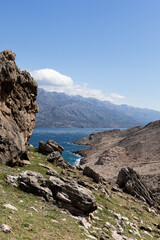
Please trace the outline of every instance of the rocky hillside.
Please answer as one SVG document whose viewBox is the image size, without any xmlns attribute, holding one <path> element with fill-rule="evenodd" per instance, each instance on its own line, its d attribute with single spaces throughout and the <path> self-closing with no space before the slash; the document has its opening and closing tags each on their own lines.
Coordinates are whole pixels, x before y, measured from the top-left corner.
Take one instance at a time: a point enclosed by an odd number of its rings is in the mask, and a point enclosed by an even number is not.
<svg viewBox="0 0 160 240">
<path fill-rule="evenodd" d="M 62 158 L 63 147 L 52 140 L 49 140 L 45 143 L 41 141 L 37 150 L 32 147 L 28 147 L 28 142 L 35 124 L 35 114 L 38 110 L 36 102 L 37 90 L 37 84 L 26 71 L 19 70 L 15 63 L 15 54 L 8 50 L 0 53 L 0 217 L 0 239 L 5 240 L 5 239 L 60 240 L 86 240 L 91 239 L 100 240 L 104 240 L 108 239 L 113 240 L 142 240 L 159 239 L 160 233 L 160 224 L 159 219 L 160 213 L 159 196 L 159 172 L 158 174 L 159 163 L 160 121 L 149 124 L 145 127 L 137 127 L 126 130 L 114 130 L 97 134 L 92 134 L 78 143 L 89 144 L 91 148 L 83 151 L 84 158 L 82 162 L 87 163 L 91 155 L 93 168 L 89 166 L 72 166 Z M 152 171 L 152 176 L 148 175 L 140 176 L 133 169 L 128 167 L 133 162 L 137 169 L 146 175 L 148 170 Z M 108 181 L 109 176 L 115 177 L 114 181 Z M 158 181 L 155 183 L 155 173 Z M 151 178 L 154 182 L 149 185 Z"/>
<path fill-rule="evenodd" d="M 17 66 L 15 62 L 15 54 L 10 50 L 6 50 L 0 53 L 0 163 L 10 165 L 20 164 L 24 164 L 23 160 L 28 160 L 27 153 L 28 143 L 35 125 L 35 114 L 39 111 L 36 103 L 37 91 L 37 84 L 33 78 L 31 77 L 29 73 L 25 71 L 21 71 Z"/>
<path fill-rule="evenodd" d="M 136 193 L 138 198 L 126 193 L 117 185 L 108 183 L 102 177 L 96 178 L 96 173 L 86 176 L 86 170 L 79 166 L 73 167 L 65 164 L 64 160 L 56 158 L 55 152 L 52 152 L 52 160 L 47 161 L 48 156 L 40 154 L 34 148 L 30 148 L 29 156 L 31 165 L 21 168 L 17 167 L 11 168 L 0 164 L 0 239 L 30 239 L 34 240 L 41 239 L 46 240 L 50 239 L 57 240 L 88 240 L 92 239 L 99 240 L 142 240 L 159 239 L 160 233 L 159 211 L 156 207 L 148 205 L 145 201 L 152 196 L 142 183 L 136 173 L 131 172 L 129 179 L 137 183 L 135 186 L 141 186 L 141 191 L 144 197 L 142 198 L 137 191 L 140 187 L 132 188 Z M 119 184 L 126 179 L 120 175 L 119 178 Z M 54 145 L 50 142 L 42 146 L 48 149 L 50 144 Z M 128 186 L 128 179 L 125 186 Z"/>
<path fill-rule="evenodd" d="M 160 167 L 160 121 L 155 121 L 157 122 L 152 122 L 144 127 L 135 127 L 130 129 L 122 130 L 117 129 L 103 132 L 99 133 L 94 133 L 76 142 L 76 144 L 83 144 L 91 146 L 86 149 L 78 151 L 78 153 L 85 157 L 81 160 L 81 164 L 84 164 L 94 169 L 106 178 L 108 179 L 112 179 L 116 177 L 121 168 L 125 167 L 129 167 L 133 168 L 142 175 L 145 180 L 147 185 L 151 187 L 155 192 L 159 191 L 160 187 L 160 175 L 159 171 Z M 151 183 L 154 182 L 154 184 Z"/>
<path fill-rule="evenodd" d="M 36 127 L 44 128 L 47 127 L 59 128 L 64 127 L 75 127 L 104 128 L 125 128 L 132 127 L 138 125 L 144 125 L 151 121 L 154 121 L 160 119 L 160 112 L 154 111 L 152 110 L 136 108 L 125 105 L 115 105 L 107 101 L 103 102 L 92 98 L 84 98 L 80 96 L 69 96 L 63 93 L 51 92 L 46 92 L 40 88 L 39 90 L 37 101 L 40 110 L 36 118 Z M 45 120 L 47 115 L 47 121 Z"/>
</svg>

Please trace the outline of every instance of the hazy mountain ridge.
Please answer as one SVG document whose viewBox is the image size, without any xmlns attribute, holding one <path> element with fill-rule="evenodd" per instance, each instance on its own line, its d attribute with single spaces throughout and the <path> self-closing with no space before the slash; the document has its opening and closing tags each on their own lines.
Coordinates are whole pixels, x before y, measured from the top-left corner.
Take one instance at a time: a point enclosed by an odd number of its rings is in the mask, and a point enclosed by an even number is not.
<svg viewBox="0 0 160 240">
<path fill-rule="evenodd" d="M 145 125 L 146 123 L 160 119 L 160 112 L 152 110 L 132 107 L 125 105 L 116 105 L 106 101 L 105 102 L 92 98 L 84 98 L 80 96 L 69 96 L 63 93 L 51 92 L 47 92 L 40 88 L 39 91 L 37 101 L 39 108 L 39 112 L 36 119 L 36 127 L 59 127 L 93 127 L 124 128 L 131 127 L 137 125 Z"/>
</svg>

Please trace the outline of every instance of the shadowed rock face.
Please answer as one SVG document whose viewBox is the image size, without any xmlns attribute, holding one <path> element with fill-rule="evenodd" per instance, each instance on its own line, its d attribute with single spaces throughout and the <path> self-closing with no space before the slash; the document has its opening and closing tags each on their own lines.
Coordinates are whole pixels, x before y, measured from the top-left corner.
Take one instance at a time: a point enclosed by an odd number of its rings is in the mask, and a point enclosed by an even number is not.
<svg viewBox="0 0 160 240">
<path fill-rule="evenodd" d="M 133 169 L 129 168 L 122 168 L 119 172 L 117 180 L 117 184 L 127 192 L 132 195 L 135 196 L 136 196 L 141 199 L 142 198 L 151 206 L 158 206 L 154 197 L 152 193 L 143 182 L 143 181 L 141 178 Z"/>
<path fill-rule="evenodd" d="M 38 107 L 36 103 L 37 91 L 37 84 L 35 80 L 31 77 L 29 73 L 25 71 L 21 71 L 17 66 L 15 62 L 15 54 L 10 50 L 6 50 L 0 53 L 0 163 L 10 165 L 14 165 L 22 162 L 22 160 L 27 160 L 27 151 L 28 143 L 35 125 L 35 115 L 38 111 Z"/>
</svg>

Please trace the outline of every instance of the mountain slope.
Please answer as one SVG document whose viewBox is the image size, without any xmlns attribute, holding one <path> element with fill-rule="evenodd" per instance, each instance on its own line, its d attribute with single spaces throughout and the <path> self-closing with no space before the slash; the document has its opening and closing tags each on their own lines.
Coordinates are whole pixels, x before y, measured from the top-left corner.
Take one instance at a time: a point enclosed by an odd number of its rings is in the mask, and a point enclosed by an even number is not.
<svg viewBox="0 0 160 240">
<path fill-rule="evenodd" d="M 143 125 L 150 121 L 160 119 L 160 112 L 155 111 L 146 109 L 142 109 L 131 107 L 124 105 L 118 106 L 106 101 L 107 102 L 100 101 L 96 99 L 90 98 L 84 98 L 80 96 L 69 96 L 63 93 L 51 92 L 47 92 L 39 88 L 39 90 L 37 101 L 39 108 L 39 114 L 37 114 L 37 118 L 36 127 L 84 127 L 93 128 L 97 127 L 106 128 L 118 128 L 116 127 L 124 128 L 131 127 L 137 125 Z"/>
</svg>

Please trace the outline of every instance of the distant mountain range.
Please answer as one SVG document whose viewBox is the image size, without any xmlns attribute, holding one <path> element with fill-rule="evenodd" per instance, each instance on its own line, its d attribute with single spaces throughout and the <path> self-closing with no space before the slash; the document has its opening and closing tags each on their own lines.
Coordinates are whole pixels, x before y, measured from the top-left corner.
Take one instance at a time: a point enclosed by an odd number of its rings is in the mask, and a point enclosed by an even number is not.
<svg viewBox="0 0 160 240">
<path fill-rule="evenodd" d="M 40 88 L 39 91 L 37 101 L 39 108 L 39 112 L 36 118 L 36 127 L 43 128 L 70 128 L 74 127 L 81 128 L 126 128 L 131 127 L 137 125 L 144 125 L 151 121 L 160 120 L 160 112 L 153 110 L 132 107 L 127 105 L 115 105 L 108 101 L 100 101 L 96 99 L 92 98 L 86 98 L 79 96 L 69 96 L 63 93 L 51 92 L 47 92 Z"/>
</svg>

